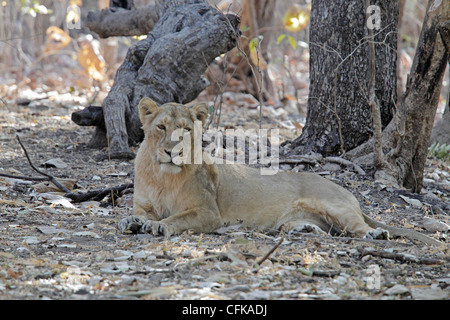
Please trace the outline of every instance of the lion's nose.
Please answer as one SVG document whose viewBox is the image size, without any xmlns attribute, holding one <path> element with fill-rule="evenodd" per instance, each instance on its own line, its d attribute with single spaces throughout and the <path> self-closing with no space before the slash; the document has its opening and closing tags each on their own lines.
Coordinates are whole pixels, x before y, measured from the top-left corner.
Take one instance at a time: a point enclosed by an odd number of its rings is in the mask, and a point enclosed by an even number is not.
<svg viewBox="0 0 450 320">
<path fill-rule="evenodd" d="M 171 157 L 171 150 L 164 149 L 165 153 Z"/>
</svg>

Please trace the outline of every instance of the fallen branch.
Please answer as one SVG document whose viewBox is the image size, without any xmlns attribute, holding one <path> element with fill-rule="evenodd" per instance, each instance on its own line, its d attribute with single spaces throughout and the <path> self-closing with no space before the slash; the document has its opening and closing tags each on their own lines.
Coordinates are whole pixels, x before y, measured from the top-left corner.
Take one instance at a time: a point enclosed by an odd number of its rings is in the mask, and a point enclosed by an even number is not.
<svg viewBox="0 0 450 320">
<path fill-rule="evenodd" d="M 71 193 L 72 192 L 60 183 L 52 176 L 36 168 L 31 161 L 31 160 L 26 149 L 22 143 L 18 134 L 16 137 L 22 149 L 23 150 L 28 161 L 28 162 L 32 168 L 34 170 L 40 174 L 46 176 L 48 181 L 49 181 L 55 185 L 58 188 L 63 191 L 67 193 Z"/>
<path fill-rule="evenodd" d="M 45 176 L 47 178 L 37 178 L 21 176 L 17 176 L 6 174 L 0 173 L 0 176 L 3 176 L 11 178 L 18 179 L 34 181 L 48 181 L 54 184 L 57 188 L 65 193 L 64 197 L 71 199 L 75 203 L 87 201 L 92 199 L 96 201 L 100 201 L 106 196 L 110 194 L 114 197 L 116 197 L 121 193 L 128 189 L 134 188 L 134 184 L 132 183 L 123 184 L 118 186 L 99 189 L 94 190 L 83 193 L 74 193 L 64 186 L 59 182 L 54 177 L 47 173 L 43 172 L 35 167 L 30 158 L 26 149 L 21 141 L 19 136 L 16 135 L 19 143 L 24 152 L 29 164 L 34 170 L 40 174 Z"/>
<path fill-rule="evenodd" d="M 35 181 L 49 181 L 48 177 L 45 178 L 41 177 L 37 177 L 19 176 L 9 174 L 1 173 L 0 172 L 0 176 L 10 178 L 22 180 Z"/>
<path fill-rule="evenodd" d="M 277 244 L 268 251 L 265 256 L 255 263 L 257 263 L 257 265 L 261 265 L 265 260 L 269 258 L 272 253 L 281 245 L 284 240 L 284 236 L 282 236 L 280 240 L 279 240 Z"/>
<path fill-rule="evenodd" d="M 106 195 L 112 194 L 112 196 L 117 196 L 121 193 L 127 189 L 130 189 L 134 187 L 134 183 L 123 184 L 118 186 L 99 189 L 94 190 L 83 193 L 76 193 L 70 192 L 65 194 L 64 196 L 70 199 L 76 203 L 83 202 L 93 199 L 91 200 L 99 201 L 103 199 Z"/>
<path fill-rule="evenodd" d="M 294 164 L 292 165 L 304 164 L 314 166 L 318 164 L 318 163 L 316 160 L 304 158 L 295 158 L 297 159 L 291 158 L 284 158 L 286 159 L 281 159 L 279 160 L 279 164 Z"/>
<path fill-rule="evenodd" d="M 344 165 L 348 167 L 353 167 L 358 174 L 362 175 L 366 175 L 366 172 L 358 165 L 348 160 L 344 159 L 340 157 L 326 157 L 324 160 L 324 161 L 332 163 L 336 163 L 342 165 Z"/>
<path fill-rule="evenodd" d="M 429 258 L 416 257 L 410 254 L 381 251 L 370 248 L 364 248 L 362 249 L 358 249 L 359 253 L 360 253 L 361 257 L 368 255 L 384 258 L 397 260 L 403 262 L 409 262 L 429 265 L 440 264 L 445 264 L 444 260 Z"/>
<path fill-rule="evenodd" d="M 114 36 L 139 36 L 148 34 L 153 28 L 155 24 L 159 19 L 159 15 L 154 4 L 128 10 L 121 8 L 114 7 L 112 8 L 106 8 L 100 11 L 90 12 L 88 14 L 85 23 L 88 28 L 98 34 L 102 38 L 106 38 Z"/>
<path fill-rule="evenodd" d="M 358 174 L 362 175 L 366 175 L 366 172 L 358 165 L 350 161 L 340 157 L 335 157 L 331 156 L 322 159 L 322 157 L 311 156 L 304 156 L 297 158 L 285 158 L 279 160 L 279 164 L 290 164 L 294 165 L 303 164 L 314 166 L 318 164 L 321 161 L 332 163 L 336 163 L 354 169 Z"/>
</svg>

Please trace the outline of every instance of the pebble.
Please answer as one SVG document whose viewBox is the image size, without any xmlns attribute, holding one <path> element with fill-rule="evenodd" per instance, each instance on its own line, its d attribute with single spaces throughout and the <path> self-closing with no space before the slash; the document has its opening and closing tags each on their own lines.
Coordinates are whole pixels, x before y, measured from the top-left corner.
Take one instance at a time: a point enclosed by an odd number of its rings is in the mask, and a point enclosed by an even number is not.
<svg viewBox="0 0 450 320">
<path fill-rule="evenodd" d="M 422 222 L 423 227 L 427 230 L 431 232 L 437 232 L 435 231 L 442 232 L 447 232 L 450 230 L 450 226 L 445 223 L 432 218 L 425 217 Z"/>
<path fill-rule="evenodd" d="M 26 236 L 28 237 L 24 237 L 24 239 L 23 243 L 24 243 L 28 245 L 32 244 L 36 244 L 40 242 L 37 239 L 37 237 L 31 236 Z"/>
<path fill-rule="evenodd" d="M 240 298 L 244 300 L 268 300 L 270 297 L 270 293 L 269 291 L 259 290 L 255 290 L 247 293 L 242 293 L 240 294 Z"/>
<path fill-rule="evenodd" d="M 386 290 L 385 293 L 387 295 L 399 295 L 407 293 L 411 292 L 410 291 L 406 286 L 399 284 L 397 284 L 392 287 Z"/>
<path fill-rule="evenodd" d="M 347 277 L 345 277 L 341 275 L 342 276 L 339 276 L 333 280 L 333 283 L 340 285 L 344 285 L 346 284 L 348 280 Z"/>
<path fill-rule="evenodd" d="M 82 236 L 86 237 L 101 238 L 99 235 L 93 232 L 89 231 L 79 231 L 81 232 L 76 232 L 72 233 L 72 236 Z"/>
<path fill-rule="evenodd" d="M 412 287 L 411 292 L 413 299 L 418 300 L 440 300 L 447 299 L 448 297 L 448 293 L 442 290 L 441 288 L 437 287 L 429 287 L 427 288 L 413 288 Z"/>
<path fill-rule="evenodd" d="M 67 233 L 68 231 L 64 229 L 56 228 L 52 226 L 38 226 L 37 229 L 41 232 L 46 235 L 58 234 L 63 233 Z"/>
</svg>

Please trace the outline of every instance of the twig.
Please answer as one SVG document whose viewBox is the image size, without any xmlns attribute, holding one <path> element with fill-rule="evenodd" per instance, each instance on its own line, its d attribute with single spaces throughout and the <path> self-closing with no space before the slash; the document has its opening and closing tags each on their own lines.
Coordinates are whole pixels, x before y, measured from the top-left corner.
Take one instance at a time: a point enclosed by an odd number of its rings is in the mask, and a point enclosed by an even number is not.
<svg viewBox="0 0 450 320">
<path fill-rule="evenodd" d="M 334 157 L 330 156 L 325 158 L 324 161 L 332 163 L 335 163 L 343 165 L 350 167 L 354 166 L 353 167 L 358 174 L 362 175 L 366 175 L 366 172 L 358 165 L 348 160 L 344 159 L 340 157 Z"/>
<path fill-rule="evenodd" d="M 286 158 L 284 159 L 279 159 L 279 164 L 294 164 L 292 165 L 303 164 L 315 166 L 319 163 L 317 161 L 313 159 L 303 158 Z"/>
<path fill-rule="evenodd" d="M 384 258 L 398 260 L 402 262 L 410 262 L 429 265 L 440 264 L 445 264 L 444 260 L 430 258 L 426 258 L 418 257 L 408 254 L 382 251 L 378 251 L 374 249 L 370 248 L 366 248 L 362 249 L 358 249 L 359 253 L 360 253 L 361 257 L 368 255 Z"/>
<path fill-rule="evenodd" d="M 26 149 L 22 143 L 18 134 L 16 137 L 22 149 L 23 150 L 28 161 L 28 162 L 32 168 L 33 169 L 40 174 L 46 176 L 48 179 L 48 181 L 52 182 L 54 185 L 62 191 L 66 192 L 67 193 L 71 193 L 71 191 L 61 184 L 52 176 L 46 173 L 41 171 L 34 166 L 30 159 Z"/>
<path fill-rule="evenodd" d="M 10 178 L 23 180 L 36 181 L 49 181 L 49 179 L 47 178 L 36 177 L 18 176 L 9 174 L 1 173 L 0 172 L 0 176 Z"/>
<path fill-rule="evenodd" d="M 269 258 L 272 253 L 281 245 L 284 240 L 284 236 L 283 235 L 276 245 L 267 252 L 265 256 L 255 263 L 258 263 L 256 264 L 261 265 L 265 260 Z"/>
</svg>

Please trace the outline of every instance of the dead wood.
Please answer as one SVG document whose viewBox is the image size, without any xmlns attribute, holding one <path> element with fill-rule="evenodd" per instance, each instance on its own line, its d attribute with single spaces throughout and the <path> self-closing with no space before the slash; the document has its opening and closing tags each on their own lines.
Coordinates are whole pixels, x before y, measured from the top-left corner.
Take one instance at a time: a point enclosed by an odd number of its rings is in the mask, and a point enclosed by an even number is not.
<svg viewBox="0 0 450 320">
<path fill-rule="evenodd" d="M 74 112 L 73 112 L 71 116 L 72 121 L 81 126 L 103 126 L 104 128 L 104 118 L 103 111 L 102 107 L 96 106 L 90 106 L 80 111 Z"/>
<path fill-rule="evenodd" d="M 30 158 L 26 149 L 22 143 L 19 136 L 17 134 L 16 137 L 21 147 L 24 152 L 29 164 L 32 168 L 34 170 L 40 174 L 47 177 L 47 180 L 54 184 L 56 187 L 62 191 L 69 193 L 70 193 L 70 190 L 68 189 L 54 178 L 53 176 L 42 171 L 36 168 L 33 164 Z"/>
<path fill-rule="evenodd" d="M 113 197 L 117 197 L 126 190 L 133 188 L 134 184 L 132 183 L 128 183 L 113 187 L 108 187 L 94 190 L 83 193 L 72 193 L 74 192 L 66 193 L 64 196 L 72 200 L 72 202 L 77 203 L 86 201 L 91 200 L 99 201 L 109 195 Z"/>
<path fill-rule="evenodd" d="M 65 192 L 64 196 L 70 199 L 75 203 L 84 202 L 84 201 L 93 200 L 99 201 L 108 195 L 110 195 L 113 197 L 118 197 L 126 190 L 134 188 L 134 183 L 130 183 L 119 185 L 119 186 L 103 188 L 90 191 L 83 193 L 72 193 L 64 184 L 66 183 L 61 183 L 55 178 L 51 175 L 40 170 L 36 168 L 29 157 L 28 153 L 25 147 L 21 141 L 19 136 L 16 135 L 18 141 L 25 154 L 29 164 L 32 168 L 34 170 L 40 174 L 45 176 L 47 178 L 35 178 L 31 177 L 17 176 L 5 174 L 0 174 L 2 176 L 18 179 L 23 179 L 33 181 L 48 181 L 55 185 L 59 190 Z"/>
<path fill-rule="evenodd" d="M 342 165 L 344 165 L 350 168 L 353 168 L 358 174 L 362 175 L 366 175 L 366 172 L 358 165 L 350 161 L 340 157 L 335 157 L 332 156 L 324 158 L 324 161 L 332 163 L 336 163 Z"/>
<path fill-rule="evenodd" d="M 133 8 L 135 10 L 113 7 L 106 8 L 100 11 L 93 12 L 89 12 L 85 23 L 88 28 L 98 34 L 101 38 L 105 38 L 115 36 L 138 36 L 147 34 L 151 31 L 158 20 L 159 16 L 155 5 L 147 5 L 149 6 L 140 7 L 139 9 Z"/>
<path fill-rule="evenodd" d="M 385 251 L 381 251 L 370 248 L 357 248 L 362 258 L 367 255 L 389 259 L 397 260 L 401 262 L 417 263 L 422 264 L 430 265 L 439 264 L 445 264 L 444 260 L 430 258 L 422 257 L 417 257 L 413 255 L 404 253 L 389 252 Z"/>
<path fill-rule="evenodd" d="M 108 158 L 130 158 L 129 145 L 134 145 L 142 140 L 143 136 L 137 108 L 138 104 L 142 97 L 149 97 L 160 104 L 170 102 L 189 103 L 210 84 L 202 77 L 208 66 L 217 56 L 230 50 L 236 45 L 240 33 L 238 29 L 239 19 L 236 15 L 225 15 L 211 6 L 204 0 L 162 0 L 156 2 L 155 9 L 159 18 L 145 39 L 138 42 L 129 49 L 125 60 L 116 74 L 113 86 L 102 104 L 103 117 L 104 121 L 98 124 L 99 114 L 93 109 L 79 112 L 74 116 L 77 123 L 90 124 L 97 124 L 95 133 L 89 144 L 94 147 L 109 146 Z M 114 12 L 104 13 L 113 16 Z M 124 12 L 121 8 L 117 12 Z"/>
<path fill-rule="evenodd" d="M 284 236 L 282 236 L 280 240 L 276 243 L 276 245 L 269 250 L 261 259 L 257 261 L 257 264 L 260 265 L 267 259 L 268 259 L 273 252 L 281 245 L 284 240 Z"/>
<path fill-rule="evenodd" d="M 46 178 L 40 177 L 36 177 L 20 176 L 8 174 L 2 173 L 0 173 L 0 176 L 9 178 L 22 180 L 35 181 L 49 181 L 49 179 L 47 176 Z"/>
</svg>

